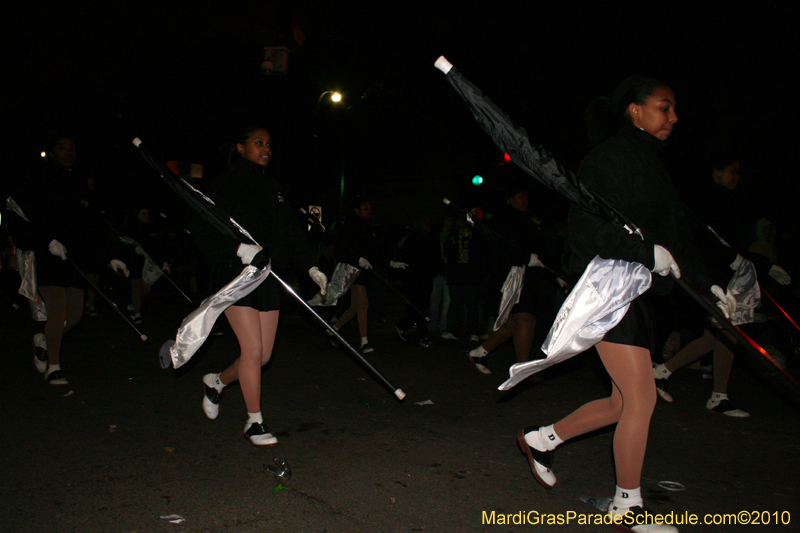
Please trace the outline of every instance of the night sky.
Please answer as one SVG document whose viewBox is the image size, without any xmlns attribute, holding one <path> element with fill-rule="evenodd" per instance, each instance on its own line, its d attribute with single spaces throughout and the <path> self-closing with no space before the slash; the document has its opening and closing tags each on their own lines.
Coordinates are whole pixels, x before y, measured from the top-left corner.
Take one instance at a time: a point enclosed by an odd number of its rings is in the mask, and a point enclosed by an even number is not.
<svg viewBox="0 0 800 533">
<path fill-rule="evenodd" d="M 254 119 L 268 122 L 275 141 L 275 166 L 296 202 L 330 203 L 337 195 L 339 173 L 344 166 L 349 194 L 384 183 L 450 181 L 462 185 L 478 171 L 495 184 L 514 175 L 514 170 L 498 166 L 501 156 L 473 121 L 467 109 L 432 64 L 442 53 L 573 171 L 588 149 L 583 116 L 592 98 L 610 94 L 621 79 L 636 72 L 669 82 L 677 94 L 679 122 L 666 154 L 679 186 L 689 173 L 682 172 L 710 149 L 728 147 L 740 154 L 742 189 L 766 205 L 774 201 L 780 210 L 797 203 L 798 189 L 794 178 L 798 93 L 794 79 L 798 64 L 796 28 L 792 26 L 789 3 L 750 3 L 738 8 L 727 2 L 703 2 L 700 8 L 645 7 L 646 3 L 524 2 L 396 3 L 322 2 L 222 2 L 181 0 L 169 2 L 46 3 L 2 7 L 2 103 L 6 137 L 3 150 L 12 176 L 22 175 L 53 130 L 75 130 L 82 142 L 79 160 L 100 175 L 108 192 L 129 198 L 166 195 L 129 142 L 138 135 L 168 159 L 205 164 L 208 177 L 223 167 L 223 146 L 235 124 Z M 265 45 L 290 47 L 289 74 L 263 76 L 259 68 Z M 342 106 L 316 102 L 323 91 L 336 89 L 346 95 Z M 547 192 L 538 203 L 549 205 Z"/>
</svg>

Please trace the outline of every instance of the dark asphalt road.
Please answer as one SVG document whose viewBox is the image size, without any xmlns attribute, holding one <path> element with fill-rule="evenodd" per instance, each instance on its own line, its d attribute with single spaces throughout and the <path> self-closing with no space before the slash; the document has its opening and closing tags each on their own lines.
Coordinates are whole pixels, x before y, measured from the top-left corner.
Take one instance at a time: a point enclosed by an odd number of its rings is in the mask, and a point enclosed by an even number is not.
<svg viewBox="0 0 800 533">
<path fill-rule="evenodd" d="M 579 496 L 612 496 L 614 488 L 610 429 L 562 446 L 556 455 L 557 486 L 548 493 L 537 485 L 516 445 L 515 433 L 527 424 L 552 422 L 586 401 L 606 395 L 606 381 L 590 353 L 548 371 L 543 382 L 523 384 L 509 394 L 496 391 L 514 357 L 508 345 L 491 359 L 492 376 L 481 376 L 466 359 L 467 343 L 441 342 L 428 350 L 397 340 L 392 321 L 371 327 L 370 341 L 377 351 L 368 357 L 377 369 L 409 395 L 401 404 L 342 352 L 335 349 L 309 320 L 296 315 L 283 318 L 273 361 L 263 374 L 264 418 L 281 439 L 278 448 L 260 449 L 249 444 L 241 434 L 246 415 L 238 385 L 227 388 L 217 421 L 207 421 L 201 410 L 201 376 L 229 364 L 236 352 L 235 338 L 229 333 L 213 337 L 184 370 L 160 370 L 156 356 L 159 344 L 172 335 L 190 306 L 158 291 L 148 303 L 143 329 L 152 340 L 142 344 L 107 307 L 98 317 L 87 317 L 65 342 L 62 358 L 69 387 L 47 386 L 33 368 L 30 342 L 35 326 L 25 313 L 2 310 L 2 347 L 6 373 L 1 411 L 0 532 L 322 532 L 611 531 L 609 527 L 577 525 L 483 525 L 482 514 L 592 512 Z M 800 418 L 748 369 L 738 364 L 731 381 L 731 397 L 753 417 L 742 421 L 707 414 L 703 407 L 711 385 L 695 370 L 684 369 L 671 379 L 675 404 L 658 403 L 653 420 L 643 480 L 644 497 L 654 511 L 698 514 L 767 511 L 773 525 L 740 527 L 706 525 L 682 526 L 680 532 L 797 531 L 800 523 Z M 293 474 L 288 490 L 273 494 L 274 480 L 264 469 L 276 456 L 290 461 Z M 660 481 L 680 482 L 687 489 L 676 493 L 658 487 Z M 175 514 L 186 520 L 176 525 L 161 517 Z M 790 516 L 790 525 L 775 526 L 775 519 Z"/>
</svg>

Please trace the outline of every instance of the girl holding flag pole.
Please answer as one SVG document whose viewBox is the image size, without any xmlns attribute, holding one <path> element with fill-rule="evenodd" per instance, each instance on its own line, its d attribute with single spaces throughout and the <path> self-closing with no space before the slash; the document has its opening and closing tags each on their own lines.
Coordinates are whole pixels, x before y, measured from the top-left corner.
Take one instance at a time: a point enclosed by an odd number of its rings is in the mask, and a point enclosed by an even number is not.
<svg viewBox="0 0 800 533">
<path fill-rule="evenodd" d="M 313 263 L 313 255 L 293 211 L 284 197 L 277 179 L 266 171 L 272 156 L 271 138 L 268 129 L 258 125 L 250 125 L 243 128 L 231 149 L 232 167 L 209 187 L 209 195 L 216 204 L 250 231 L 260 246 L 245 243 L 221 233 L 207 223 L 197 219 L 192 232 L 196 242 L 212 264 L 211 279 L 214 291 L 225 285 L 241 271 L 242 264 L 263 267 L 269 263 L 277 272 L 291 265 L 308 274 L 324 294 L 328 279 Z M 255 446 L 269 447 L 277 445 L 277 439 L 264 423 L 261 408 L 261 369 L 271 358 L 279 317 L 281 286 L 274 276 L 269 276 L 255 290 L 226 309 L 225 314 L 238 340 L 241 352 L 231 365 L 219 373 L 206 374 L 203 378 L 204 394 L 202 405 L 205 415 L 212 420 L 217 417 L 222 390 L 231 382 L 239 380 L 248 413 L 243 435 Z"/>
</svg>

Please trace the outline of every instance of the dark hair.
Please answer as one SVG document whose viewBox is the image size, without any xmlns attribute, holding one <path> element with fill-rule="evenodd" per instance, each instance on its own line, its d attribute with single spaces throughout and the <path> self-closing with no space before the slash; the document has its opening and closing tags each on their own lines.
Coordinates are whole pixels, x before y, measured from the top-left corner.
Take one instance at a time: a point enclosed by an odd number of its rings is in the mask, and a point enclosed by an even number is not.
<svg viewBox="0 0 800 533">
<path fill-rule="evenodd" d="M 261 128 L 266 131 L 270 131 L 265 125 L 255 122 L 252 122 L 241 125 L 233 131 L 232 139 L 229 143 L 228 150 L 228 162 L 229 166 L 233 165 L 237 160 L 237 156 L 241 157 L 236 148 L 236 144 L 244 144 L 251 135 Z"/>
<path fill-rule="evenodd" d="M 585 114 L 585 122 L 587 129 L 589 147 L 592 148 L 614 135 L 620 127 L 631 121 L 628 111 L 630 103 L 642 105 L 652 96 L 657 88 L 669 86 L 663 82 L 657 79 L 636 75 L 624 79 L 612 94 L 611 98 L 601 97 L 595 98 L 588 104 Z"/>
<path fill-rule="evenodd" d="M 48 137 L 45 142 L 45 152 L 49 155 L 53 153 L 58 142 L 63 139 L 70 139 L 77 147 L 78 142 L 73 132 L 67 131 L 53 131 Z"/>
<path fill-rule="evenodd" d="M 360 209 L 361 206 L 366 203 L 371 203 L 370 198 L 365 195 L 358 195 L 352 199 L 351 208 L 352 210 Z"/>
<path fill-rule="evenodd" d="M 621 123 L 630 122 L 630 117 L 628 114 L 628 108 L 631 103 L 642 105 L 652 96 L 657 88 L 669 86 L 667 84 L 659 80 L 638 75 L 634 75 L 623 80 L 611 96 L 610 103 L 610 108 L 613 115 Z"/>
<path fill-rule="evenodd" d="M 705 157 L 703 166 L 707 175 L 713 173 L 714 170 L 723 170 L 737 160 L 734 150 L 718 150 L 708 153 Z"/>
</svg>

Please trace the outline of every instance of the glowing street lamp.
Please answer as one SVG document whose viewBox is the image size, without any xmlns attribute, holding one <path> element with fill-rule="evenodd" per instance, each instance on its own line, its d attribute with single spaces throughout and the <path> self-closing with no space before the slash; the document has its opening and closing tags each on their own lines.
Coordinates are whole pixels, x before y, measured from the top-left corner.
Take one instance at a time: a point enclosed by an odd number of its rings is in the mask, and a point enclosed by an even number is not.
<svg viewBox="0 0 800 533">
<path fill-rule="evenodd" d="M 325 91 L 321 93 L 318 99 L 316 107 L 316 111 L 318 111 L 321 102 L 324 97 L 329 94 L 331 95 L 330 98 L 332 102 L 337 103 L 342 101 L 342 94 L 337 91 L 333 91 L 329 90 L 330 91 Z"/>
</svg>

